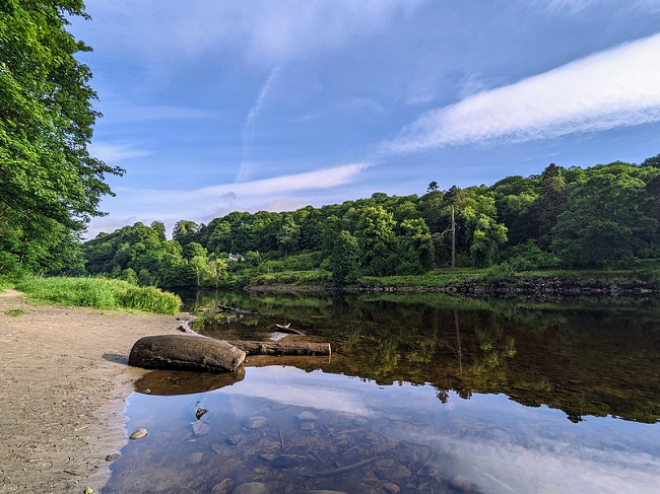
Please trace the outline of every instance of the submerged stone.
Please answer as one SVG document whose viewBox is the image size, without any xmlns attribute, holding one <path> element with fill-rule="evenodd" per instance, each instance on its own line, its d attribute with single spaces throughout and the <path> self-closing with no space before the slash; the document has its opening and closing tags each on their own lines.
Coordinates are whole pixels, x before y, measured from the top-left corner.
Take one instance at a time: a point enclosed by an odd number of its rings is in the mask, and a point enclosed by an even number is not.
<svg viewBox="0 0 660 494">
<path fill-rule="evenodd" d="M 283 454 L 275 458 L 272 462 L 272 467 L 281 469 L 292 468 L 297 466 L 303 463 L 307 459 L 305 456 L 293 454 Z"/>
<path fill-rule="evenodd" d="M 255 430 L 263 428 L 267 422 L 266 418 L 262 416 L 254 416 L 247 419 L 244 423 L 244 427 L 251 430 Z"/>
<path fill-rule="evenodd" d="M 265 484 L 258 482 L 251 482 L 249 483 L 241 484 L 234 489 L 233 494 L 267 494 L 267 490 Z"/>
<path fill-rule="evenodd" d="M 210 431 L 210 426 L 202 422 L 198 421 L 192 423 L 192 429 L 196 436 L 202 436 L 208 434 Z"/>
<path fill-rule="evenodd" d="M 311 412 L 307 411 L 304 411 L 297 415 L 297 419 L 301 421 L 314 421 L 318 420 L 318 416 L 317 416 Z"/>
<path fill-rule="evenodd" d="M 325 490 L 308 490 L 304 492 L 307 494 L 347 494 L 347 493 L 343 491 Z"/>
<path fill-rule="evenodd" d="M 471 482 L 466 478 L 462 476 L 454 476 L 451 480 L 451 484 L 455 487 L 464 492 L 468 492 L 472 490 L 473 487 Z"/>
<path fill-rule="evenodd" d="M 211 492 L 215 494 L 223 494 L 227 493 L 229 489 L 233 486 L 234 482 L 231 478 L 225 478 L 224 480 L 217 484 L 213 486 Z"/>
<path fill-rule="evenodd" d="M 245 440 L 245 436 L 241 434 L 236 434 L 228 437 L 227 440 L 228 443 L 235 446 L 240 444 Z"/>
<path fill-rule="evenodd" d="M 190 455 L 188 462 L 189 464 L 194 465 L 200 464 L 203 460 L 204 456 L 203 453 L 198 451 Z"/>
</svg>

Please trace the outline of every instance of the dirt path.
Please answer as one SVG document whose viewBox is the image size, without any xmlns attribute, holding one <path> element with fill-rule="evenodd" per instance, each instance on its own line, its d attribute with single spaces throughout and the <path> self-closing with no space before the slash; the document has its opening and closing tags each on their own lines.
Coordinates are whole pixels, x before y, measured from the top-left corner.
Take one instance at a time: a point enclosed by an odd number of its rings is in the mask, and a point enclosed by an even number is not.
<svg viewBox="0 0 660 494">
<path fill-rule="evenodd" d="M 144 375 L 145 371 L 126 366 L 128 355 L 134 342 L 142 336 L 174 332 L 180 323 L 175 317 L 33 305 L 25 301 L 18 292 L 8 291 L 0 295 L 0 492 L 43 493 L 84 493 L 89 486 L 97 493 L 109 475 L 110 455 L 117 452 L 127 441 L 123 425 L 124 398 L 132 391 L 132 381 Z"/>
</svg>

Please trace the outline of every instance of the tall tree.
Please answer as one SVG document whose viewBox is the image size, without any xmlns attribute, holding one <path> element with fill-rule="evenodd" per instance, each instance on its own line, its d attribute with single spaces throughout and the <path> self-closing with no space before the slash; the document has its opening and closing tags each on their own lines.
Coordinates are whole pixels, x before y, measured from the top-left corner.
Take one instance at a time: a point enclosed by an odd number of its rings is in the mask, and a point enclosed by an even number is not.
<svg viewBox="0 0 660 494">
<path fill-rule="evenodd" d="M 429 229 L 423 219 L 414 219 L 410 220 L 404 220 L 399 226 L 403 233 L 397 239 L 399 244 L 398 248 L 400 257 L 399 273 L 403 274 L 412 274 L 421 273 L 434 267 L 435 259 L 435 251 L 431 234 Z"/>
<path fill-rule="evenodd" d="M 75 54 L 92 50 L 66 30 L 71 16 L 87 17 L 82 0 L 3 0 L 0 5 L 0 249 L 7 255 L 14 255 L 22 263 L 32 258 L 31 270 L 40 269 L 50 260 L 32 249 L 37 243 L 51 258 L 64 235 L 76 240 L 76 234 L 83 230 L 90 217 L 101 215 L 98 207 L 101 196 L 112 193 L 105 181 L 106 174 L 122 175 L 123 170 L 106 164 L 90 155 L 87 147 L 92 137 L 92 128 L 99 114 L 91 106 L 97 95 L 88 84 L 92 74 L 88 67 L 77 60 Z M 40 225 L 37 231 L 32 225 Z"/>
<path fill-rule="evenodd" d="M 552 241 L 552 230 L 557 223 L 559 215 L 563 213 L 567 208 L 568 196 L 561 168 L 552 163 L 543 172 L 540 180 L 539 197 L 535 202 L 533 208 L 537 226 L 538 226 L 538 245 L 544 249 L 549 249 Z"/>
<path fill-rule="evenodd" d="M 192 242 L 198 242 L 198 234 L 200 230 L 200 226 L 195 222 L 188 220 L 181 220 L 175 224 L 173 231 L 173 239 L 180 243 L 183 247 L 184 246 Z"/>
<path fill-rule="evenodd" d="M 397 262 L 395 250 L 395 237 L 394 228 L 396 224 L 392 213 L 388 212 L 381 206 L 371 206 L 363 209 L 358 221 L 355 233 L 359 245 L 363 253 L 363 263 L 369 273 L 378 276 L 393 274 Z"/>
<path fill-rule="evenodd" d="M 333 282 L 338 285 L 341 285 L 354 274 L 359 265 L 360 250 L 357 240 L 349 232 L 342 230 L 336 238 L 334 244 L 332 252 L 329 258 L 329 263 L 332 274 Z"/>
</svg>

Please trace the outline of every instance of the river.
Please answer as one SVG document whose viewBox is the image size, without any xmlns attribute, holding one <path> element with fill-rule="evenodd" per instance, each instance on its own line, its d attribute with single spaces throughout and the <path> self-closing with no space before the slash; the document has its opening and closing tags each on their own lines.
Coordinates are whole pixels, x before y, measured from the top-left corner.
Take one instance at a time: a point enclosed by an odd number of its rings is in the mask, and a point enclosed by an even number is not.
<svg viewBox="0 0 660 494">
<path fill-rule="evenodd" d="M 289 324 L 307 336 L 286 336 L 290 340 L 331 342 L 332 357 L 291 357 L 249 358 L 245 369 L 233 376 L 157 371 L 147 375 L 127 401 L 127 432 L 145 427 L 148 437 L 128 443 L 112 466 L 112 475 L 103 492 L 133 492 L 296 493 L 328 491 L 351 493 L 657 493 L 660 470 L 660 301 L 653 298 L 570 299 L 561 304 L 515 300 L 479 300 L 439 294 L 248 293 L 239 291 L 183 293 L 189 310 L 221 304 L 250 313 L 227 312 L 195 321 L 204 335 L 224 339 L 267 340 L 278 324 Z"/>
</svg>

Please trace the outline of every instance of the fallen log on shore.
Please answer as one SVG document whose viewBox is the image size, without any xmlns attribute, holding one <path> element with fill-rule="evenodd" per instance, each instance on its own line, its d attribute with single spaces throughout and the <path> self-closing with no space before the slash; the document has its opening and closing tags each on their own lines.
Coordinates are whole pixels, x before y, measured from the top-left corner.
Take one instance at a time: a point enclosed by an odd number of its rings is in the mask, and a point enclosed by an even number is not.
<svg viewBox="0 0 660 494">
<path fill-rule="evenodd" d="M 278 342 L 240 341 L 228 341 L 226 342 L 244 351 L 249 355 L 331 355 L 330 343 L 291 342 Z"/>
<path fill-rule="evenodd" d="M 161 335 L 155 336 L 143 337 L 134 344 L 129 357 L 129 365 L 152 369 L 168 369 L 218 372 L 235 371 L 243 362 L 247 353 L 224 341 L 207 338 L 195 338 L 184 335 Z"/>
<path fill-rule="evenodd" d="M 129 365 L 149 369 L 182 370 L 216 372 L 235 371 L 243 362 L 246 355 L 286 355 L 327 356 L 331 355 L 330 343 L 288 342 L 230 341 L 218 340 L 206 337 L 193 337 L 185 335 L 161 335 L 141 338 L 134 344 L 129 357 Z"/>
</svg>

